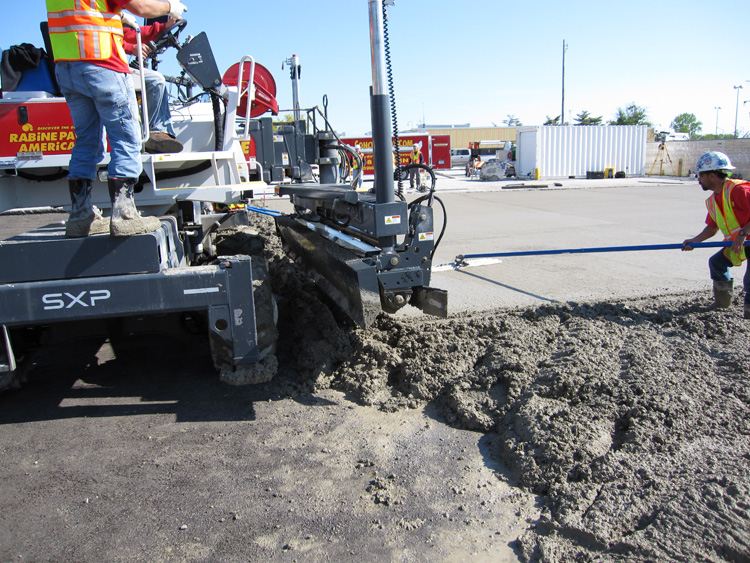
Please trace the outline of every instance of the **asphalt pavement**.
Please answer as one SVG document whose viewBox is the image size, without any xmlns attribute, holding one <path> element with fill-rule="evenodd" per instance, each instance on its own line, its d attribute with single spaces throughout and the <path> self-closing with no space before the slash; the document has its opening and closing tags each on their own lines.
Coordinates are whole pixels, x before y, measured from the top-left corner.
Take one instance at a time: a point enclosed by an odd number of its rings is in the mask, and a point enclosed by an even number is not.
<svg viewBox="0 0 750 563">
<path fill-rule="evenodd" d="M 613 300 L 709 289 L 707 261 L 714 249 L 697 249 L 691 252 L 661 250 L 512 257 L 470 262 L 468 267 L 457 267 L 457 256 L 467 254 L 651 245 L 679 243 L 703 230 L 705 217 L 705 196 L 696 180 L 661 177 L 640 177 L 598 180 L 574 179 L 536 181 L 512 179 L 496 182 L 485 182 L 464 177 L 459 169 L 440 174 L 436 183 L 436 192 L 446 205 L 448 218 L 444 238 L 436 253 L 432 285 L 448 290 L 451 308 L 453 312 L 483 310 L 487 308 L 537 305 L 552 302 Z"/>
</svg>

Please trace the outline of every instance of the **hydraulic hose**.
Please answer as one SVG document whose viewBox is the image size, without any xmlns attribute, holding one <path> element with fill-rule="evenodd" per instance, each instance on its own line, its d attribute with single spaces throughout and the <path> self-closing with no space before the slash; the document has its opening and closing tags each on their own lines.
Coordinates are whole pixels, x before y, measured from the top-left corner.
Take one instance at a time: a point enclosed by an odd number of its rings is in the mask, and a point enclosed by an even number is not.
<svg viewBox="0 0 750 563">
<path fill-rule="evenodd" d="M 435 196 L 433 192 L 431 192 L 420 197 L 408 204 L 409 210 L 412 206 L 417 205 L 426 200 L 429 200 L 428 204 L 431 208 L 433 200 L 438 202 L 442 208 L 443 216 L 443 224 L 439 235 L 433 247 L 431 258 L 433 257 L 445 233 L 447 225 L 447 211 L 445 205 L 439 197 Z"/>
<path fill-rule="evenodd" d="M 220 152 L 223 148 L 224 138 L 224 122 L 221 109 L 221 95 L 213 89 L 208 91 L 211 98 L 214 117 L 215 141 L 215 150 Z"/>
<path fill-rule="evenodd" d="M 388 28 L 387 5 L 387 0 L 382 0 L 383 8 L 383 41 L 385 57 L 387 78 L 391 112 L 393 134 L 395 149 L 397 184 L 397 194 L 400 199 L 404 200 L 402 174 L 401 159 L 396 107 L 390 52 Z"/>
</svg>

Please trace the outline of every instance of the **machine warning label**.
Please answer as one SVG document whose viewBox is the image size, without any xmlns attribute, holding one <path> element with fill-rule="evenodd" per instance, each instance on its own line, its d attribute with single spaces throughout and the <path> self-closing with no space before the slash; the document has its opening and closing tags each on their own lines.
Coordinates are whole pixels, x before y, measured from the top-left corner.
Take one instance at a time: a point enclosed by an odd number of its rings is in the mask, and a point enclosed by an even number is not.
<svg viewBox="0 0 750 563">
<path fill-rule="evenodd" d="M 434 233 L 432 232 L 427 232 L 423 233 L 419 233 L 418 235 L 418 239 L 420 242 L 423 241 L 433 241 L 434 239 Z"/>
<path fill-rule="evenodd" d="M 387 225 L 391 225 L 400 224 L 401 222 L 401 216 L 399 215 L 394 215 L 392 216 L 385 216 L 385 224 Z"/>
</svg>

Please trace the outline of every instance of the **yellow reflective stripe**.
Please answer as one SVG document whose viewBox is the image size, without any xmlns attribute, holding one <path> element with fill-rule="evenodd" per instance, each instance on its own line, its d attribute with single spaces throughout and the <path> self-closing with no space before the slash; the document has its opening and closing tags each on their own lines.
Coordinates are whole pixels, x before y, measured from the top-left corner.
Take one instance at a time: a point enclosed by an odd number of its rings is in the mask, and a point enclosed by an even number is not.
<svg viewBox="0 0 750 563">
<path fill-rule="evenodd" d="M 734 240 L 741 227 L 731 205 L 731 192 L 736 186 L 746 182 L 735 180 L 727 180 L 724 185 L 722 193 L 723 198 L 722 207 L 720 210 L 714 194 L 709 199 L 712 203 L 714 208 L 712 217 L 724 235 L 724 241 Z M 743 246 L 739 256 L 728 248 L 724 250 L 724 255 L 736 266 L 741 265 L 742 261 L 746 259 L 746 250 Z"/>
</svg>

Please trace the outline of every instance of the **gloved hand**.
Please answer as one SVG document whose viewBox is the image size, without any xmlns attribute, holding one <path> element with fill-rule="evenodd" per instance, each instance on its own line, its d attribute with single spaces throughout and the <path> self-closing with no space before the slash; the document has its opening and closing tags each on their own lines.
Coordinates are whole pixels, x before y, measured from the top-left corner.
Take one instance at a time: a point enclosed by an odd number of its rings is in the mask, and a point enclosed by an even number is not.
<svg viewBox="0 0 750 563">
<path fill-rule="evenodd" d="M 178 20 L 181 19 L 183 11 L 187 11 L 187 7 L 178 0 L 169 0 L 170 6 L 170 10 L 167 14 L 171 17 Z"/>
<path fill-rule="evenodd" d="M 129 27 L 133 29 L 138 29 L 138 25 L 136 20 L 133 15 L 126 12 L 121 12 L 121 16 L 122 24 Z"/>
</svg>

